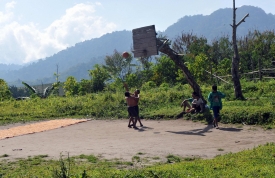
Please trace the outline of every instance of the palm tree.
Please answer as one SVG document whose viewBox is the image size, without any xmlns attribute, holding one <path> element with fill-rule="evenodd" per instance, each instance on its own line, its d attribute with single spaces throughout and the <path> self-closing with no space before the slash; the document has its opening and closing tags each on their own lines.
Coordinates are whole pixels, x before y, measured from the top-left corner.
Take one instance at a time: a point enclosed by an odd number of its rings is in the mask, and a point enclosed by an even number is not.
<svg viewBox="0 0 275 178">
<path fill-rule="evenodd" d="M 31 94 L 33 94 L 39 96 L 41 98 L 47 98 L 51 93 L 52 95 L 53 89 L 54 91 L 54 86 L 50 86 L 46 87 L 43 91 L 43 93 L 39 93 L 35 88 L 24 82 L 21 83 L 30 90 Z"/>
</svg>

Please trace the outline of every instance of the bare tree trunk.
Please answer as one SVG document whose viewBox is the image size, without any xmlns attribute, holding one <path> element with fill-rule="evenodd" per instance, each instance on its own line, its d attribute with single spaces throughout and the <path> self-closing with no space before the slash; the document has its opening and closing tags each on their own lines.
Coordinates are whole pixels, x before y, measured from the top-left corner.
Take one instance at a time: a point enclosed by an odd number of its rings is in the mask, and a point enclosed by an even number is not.
<svg viewBox="0 0 275 178">
<path fill-rule="evenodd" d="M 233 30 L 232 37 L 233 46 L 234 54 L 232 60 L 232 69 L 231 67 L 232 80 L 234 84 L 234 88 L 235 96 L 236 99 L 244 99 L 244 95 L 243 97 L 241 86 L 239 74 L 239 65 L 240 59 L 237 44 L 236 35 L 237 27 L 243 22 L 244 22 L 245 18 L 248 17 L 249 14 L 247 14 L 237 25 L 236 22 L 236 12 L 237 8 L 235 8 L 235 0 L 233 0 L 233 25 L 231 25 Z"/>
<path fill-rule="evenodd" d="M 200 98 L 205 102 L 203 103 L 207 103 L 207 102 L 204 98 L 201 92 L 200 86 L 197 84 L 193 76 L 186 66 L 184 64 L 182 60 L 182 56 L 181 56 L 173 50 L 171 49 L 169 45 L 162 42 L 161 40 L 157 39 L 157 46 L 162 47 L 158 50 L 161 52 L 169 56 L 182 71 L 188 82 L 194 91 L 199 94 Z"/>
<path fill-rule="evenodd" d="M 249 53 L 249 58 L 251 62 L 251 66 L 252 72 L 253 70 L 254 71 L 254 67 L 252 58 L 250 54 Z M 254 83 L 255 81 L 255 76 L 254 72 L 253 73 L 252 76 Z"/>
</svg>

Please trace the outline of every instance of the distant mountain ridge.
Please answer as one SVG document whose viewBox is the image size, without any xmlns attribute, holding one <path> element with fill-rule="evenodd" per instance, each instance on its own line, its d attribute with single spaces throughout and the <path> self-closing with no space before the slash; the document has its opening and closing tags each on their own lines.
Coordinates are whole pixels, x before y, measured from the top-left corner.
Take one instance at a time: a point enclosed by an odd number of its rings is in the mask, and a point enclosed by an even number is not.
<svg viewBox="0 0 275 178">
<path fill-rule="evenodd" d="M 115 49 L 120 52 L 127 51 L 131 51 L 132 41 L 132 32 L 124 30 L 106 34 L 99 38 L 97 38 L 78 43 L 74 46 L 70 47 L 42 60 L 22 67 L 14 65 L 8 70 L 2 70 L 3 64 L 0 64 L 0 78 L 4 79 L 10 85 L 20 85 L 22 81 L 32 84 L 51 83 L 56 81 L 54 74 L 58 69 L 60 76 L 60 81 L 65 81 L 68 76 L 73 76 L 79 80 L 89 78 L 88 74 L 88 70 L 92 69 L 95 64 L 102 64 L 106 55 L 111 55 Z M 223 9 L 220 9 L 207 16 L 200 15 L 188 16 L 184 16 L 175 23 L 170 26 L 163 32 L 161 32 L 162 35 L 166 35 L 170 40 L 172 40 L 182 33 L 189 33 L 191 32 L 195 35 L 206 37 L 209 41 L 222 36 L 229 35 L 231 36 L 232 30 L 231 26 L 233 19 L 233 12 L 232 8 L 227 8 Z M 236 24 L 249 12 L 249 16 L 245 22 L 240 25 L 237 30 L 237 36 L 245 36 L 248 32 L 256 29 L 260 31 L 270 30 L 274 30 L 275 26 L 275 15 L 271 14 L 266 14 L 261 8 L 250 6 L 243 6 L 237 9 L 237 15 Z"/>
<path fill-rule="evenodd" d="M 3 72 L 12 71 L 13 70 L 17 70 L 23 67 L 22 65 L 12 64 L 0 64 L 0 71 Z"/>
<path fill-rule="evenodd" d="M 183 32 L 186 33 L 191 32 L 196 35 L 206 37 L 209 41 L 219 37 L 232 34 L 232 27 L 229 25 L 233 23 L 233 8 L 224 8 L 213 12 L 212 14 L 205 16 L 201 15 L 189 16 L 185 16 L 172 25 L 167 28 L 163 33 L 163 34 L 168 36 L 172 40 Z M 237 36 L 243 36 L 247 34 L 249 30 L 254 30 L 256 29 L 260 31 L 270 30 L 274 30 L 275 26 L 275 15 L 270 14 L 266 14 L 261 8 L 250 6 L 243 6 L 238 8 L 236 12 L 236 24 L 249 12 L 249 16 L 237 29 Z M 182 28 L 182 31 L 178 30 Z"/>
</svg>

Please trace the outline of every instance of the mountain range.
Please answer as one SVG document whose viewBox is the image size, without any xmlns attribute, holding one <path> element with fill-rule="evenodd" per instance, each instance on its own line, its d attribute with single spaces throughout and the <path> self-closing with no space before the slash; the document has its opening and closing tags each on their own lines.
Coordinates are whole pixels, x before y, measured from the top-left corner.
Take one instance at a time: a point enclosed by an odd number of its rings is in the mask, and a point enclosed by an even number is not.
<svg viewBox="0 0 275 178">
<path fill-rule="evenodd" d="M 58 74 L 60 82 L 65 81 L 68 76 L 74 76 L 78 81 L 89 78 L 88 70 L 91 70 L 95 64 L 104 64 L 105 55 L 112 55 L 115 49 L 120 52 L 127 51 L 131 51 L 133 44 L 131 31 L 123 30 L 125 31 L 118 31 L 106 34 L 100 37 L 78 43 L 44 59 L 39 59 L 38 61 L 25 66 L 0 64 L 0 78 L 4 79 L 9 85 L 21 86 L 23 81 L 29 84 L 34 85 L 45 83 L 52 83 L 56 81 L 56 76 L 53 74 Z M 232 27 L 230 25 L 233 21 L 233 12 L 232 8 L 225 8 L 215 11 L 209 15 L 203 15 L 185 16 L 181 18 L 162 32 L 157 32 L 157 33 L 167 37 L 172 41 L 178 36 L 183 33 L 190 33 L 207 38 L 209 42 L 222 36 L 231 35 L 232 31 Z M 250 6 L 243 6 L 238 9 L 236 14 L 237 18 L 236 20 L 237 24 L 248 12 L 250 16 L 237 28 L 237 35 L 240 37 L 245 35 L 250 31 L 257 30 L 261 31 L 274 30 L 275 26 L 275 15 L 271 14 L 266 14 L 261 8 Z"/>
</svg>

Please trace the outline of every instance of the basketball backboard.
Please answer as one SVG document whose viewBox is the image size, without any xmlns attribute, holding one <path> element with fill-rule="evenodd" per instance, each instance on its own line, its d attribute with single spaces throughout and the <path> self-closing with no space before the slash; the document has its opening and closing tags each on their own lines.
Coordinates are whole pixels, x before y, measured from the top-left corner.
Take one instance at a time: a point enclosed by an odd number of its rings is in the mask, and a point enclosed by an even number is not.
<svg viewBox="0 0 275 178">
<path fill-rule="evenodd" d="M 150 26 L 149 26 L 138 28 L 132 30 L 133 38 L 133 49 L 134 57 L 148 57 L 152 55 L 158 55 L 157 44 L 155 43 L 157 43 L 155 27 L 156 26 L 152 25 Z"/>
</svg>

